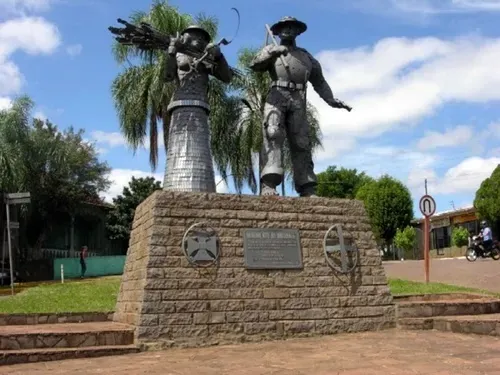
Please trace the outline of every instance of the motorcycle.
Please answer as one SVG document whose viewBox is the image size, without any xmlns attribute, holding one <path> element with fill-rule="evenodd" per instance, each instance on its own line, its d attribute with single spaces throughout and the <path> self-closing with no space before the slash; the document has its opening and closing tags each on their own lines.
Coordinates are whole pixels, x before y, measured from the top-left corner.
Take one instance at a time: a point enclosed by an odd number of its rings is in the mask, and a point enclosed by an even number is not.
<svg viewBox="0 0 500 375">
<path fill-rule="evenodd" d="M 469 238 L 469 245 L 466 251 L 466 259 L 471 262 L 473 262 L 479 257 L 486 258 L 490 257 L 495 260 L 500 260 L 500 252 L 499 245 L 497 241 L 495 241 L 489 250 L 486 251 L 485 252 L 481 246 L 482 242 L 481 236 L 474 235 Z"/>
</svg>

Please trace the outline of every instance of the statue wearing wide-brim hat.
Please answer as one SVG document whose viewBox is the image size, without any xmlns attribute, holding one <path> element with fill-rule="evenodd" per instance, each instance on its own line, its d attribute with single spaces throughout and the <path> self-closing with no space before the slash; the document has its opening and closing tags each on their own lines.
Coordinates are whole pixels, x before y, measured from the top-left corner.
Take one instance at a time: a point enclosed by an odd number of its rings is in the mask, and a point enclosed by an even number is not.
<svg viewBox="0 0 500 375">
<path fill-rule="evenodd" d="M 351 107 L 335 98 L 328 83 L 323 75 L 321 66 L 318 60 L 305 49 L 297 46 L 295 40 L 296 36 L 308 30 L 306 24 L 293 17 L 285 17 L 270 27 L 266 24 L 267 37 L 271 36 L 272 44 L 268 44 L 256 54 L 249 67 L 254 72 L 268 72 L 271 79 L 271 85 L 265 100 L 262 125 L 263 139 L 261 154 L 261 174 L 260 178 L 262 195 L 277 195 L 276 187 L 283 183 L 284 172 L 283 147 L 286 138 L 290 147 L 290 160 L 293 166 L 293 175 L 295 190 L 303 197 L 310 197 L 315 196 L 315 188 L 317 184 L 310 142 L 310 125 L 307 119 L 307 99 L 306 94 L 308 81 L 312 84 L 313 88 L 326 103 L 334 108 L 343 108 L 350 111 Z M 277 34 L 280 39 L 280 43 L 274 38 Z"/>
<path fill-rule="evenodd" d="M 183 35 L 190 32 L 198 32 L 202 34 L 206 38 L 207 42 L 210 42 L 211 41 L 211 37 L 209 33 L 203 28 L 197 25 L 190 25 L 181 32 L 180 35 Z"/>
<path fill-rule="evenodd" d="M 272 25 L 270 28 L 274 35 L 279 35 L 281 29 L 285 26 L 291 26 L 293 25 L 298 30 L 298 34 L 302 34 L 303 33 L 307 30 L 307 26 L 304 22 L 300 21 L 293 17 L 287 16 L 285 17 L 284 17 L 279 21 Z"/>
</svg>

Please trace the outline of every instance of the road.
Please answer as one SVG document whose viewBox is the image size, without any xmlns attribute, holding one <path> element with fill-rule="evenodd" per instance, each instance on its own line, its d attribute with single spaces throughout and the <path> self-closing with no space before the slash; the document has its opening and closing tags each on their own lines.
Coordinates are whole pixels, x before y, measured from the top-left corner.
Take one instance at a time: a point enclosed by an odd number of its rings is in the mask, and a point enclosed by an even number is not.
<svg viewBox="0 0 500 375">
<path fill-rule="evenodd" d="M 470 262 L 465 259 L 432 259 L 430 266 L 430 281 L 481 289 L 500 293 L 500 261 L 495 261 L 491 259 L 479 259 L 475 262 Z M 391 278 L 397 278 L 416 281 L 425 281 L 424 266 L 423 261 L 404 261 L 402 262 L 394 261 L 384 262 L 384 267 L 386 271 L 386 275 Z"/>
</svg>

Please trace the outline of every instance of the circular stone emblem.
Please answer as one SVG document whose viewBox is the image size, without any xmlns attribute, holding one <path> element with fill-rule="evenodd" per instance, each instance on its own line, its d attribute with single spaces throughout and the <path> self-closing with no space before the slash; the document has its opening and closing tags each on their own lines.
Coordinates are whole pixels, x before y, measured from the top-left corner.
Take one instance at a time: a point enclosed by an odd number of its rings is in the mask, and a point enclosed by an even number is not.
<svg viewBox="0 0 500 375">
<path fill-rule="evenodd" d="M 205 223 L 194 223 L 185 233 L 182 242 L 182 248 L 185 255 L 188 260 L 193 266 L 202 267 L 208 267 L 216 264 L 219 258 L 220 252 L 220 241 L 215 230 Z"/>
<path fill-rule="evenodd" d="M 352 239 L 344 238 L 341 224 L 335 224 L 328 229 L 325 235 L 323 243 L 325 258 L 330 267 L 339 272 L 345 274 L 352 272 L 355 268 L 358 262 L 359 254 L 358 248 Z"/>
</svg>

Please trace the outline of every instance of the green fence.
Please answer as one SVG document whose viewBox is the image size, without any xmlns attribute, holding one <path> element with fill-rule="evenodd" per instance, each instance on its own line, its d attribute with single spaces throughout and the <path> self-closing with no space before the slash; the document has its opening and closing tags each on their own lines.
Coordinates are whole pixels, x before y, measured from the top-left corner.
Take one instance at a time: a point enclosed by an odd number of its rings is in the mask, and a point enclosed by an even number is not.
<svg viewBox="0 0 500 375">
<path fill-rule="evenodd" d="M 126 256 L 124 255 L 117 256 L 100 256 L 90 257 L 86 259 L 86 265 L 87 267 L 85 275 L 87 277 L 91 277 L 115 275 L 121 275 L 123 272 Z M 64 278 L 71 278 L 80 277 L 81 273 L 80 259 L 75 257 L 76 258 L 58 258 L 54 259 L 54 280 L 58 280 L 61 279 L 61 264 L 64 268 Z"/>
</svg>

